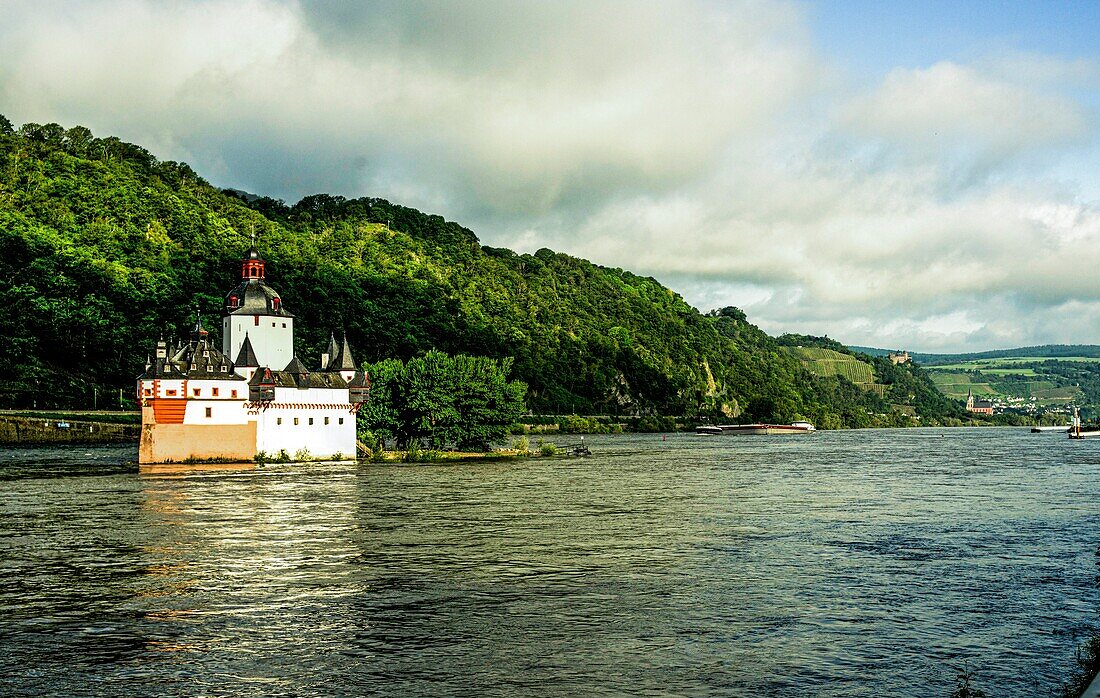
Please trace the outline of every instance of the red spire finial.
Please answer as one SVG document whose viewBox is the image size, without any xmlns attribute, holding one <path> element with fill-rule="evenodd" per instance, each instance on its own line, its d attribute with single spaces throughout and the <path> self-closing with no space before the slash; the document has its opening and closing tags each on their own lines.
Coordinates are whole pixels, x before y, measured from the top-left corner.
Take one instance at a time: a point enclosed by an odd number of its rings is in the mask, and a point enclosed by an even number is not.
<svg viewBox="0 0 1100 698">
<path fill-rule="evenodd" d="M 249 252 L 246 258 L 242 261 L 241 274 L 242 280 L 259 279 L 264 279 L 266 262 L 259 255 L 256 246 L 254 229 L 253 228 L 251 239 L 251 244 Z"/>
</svg>

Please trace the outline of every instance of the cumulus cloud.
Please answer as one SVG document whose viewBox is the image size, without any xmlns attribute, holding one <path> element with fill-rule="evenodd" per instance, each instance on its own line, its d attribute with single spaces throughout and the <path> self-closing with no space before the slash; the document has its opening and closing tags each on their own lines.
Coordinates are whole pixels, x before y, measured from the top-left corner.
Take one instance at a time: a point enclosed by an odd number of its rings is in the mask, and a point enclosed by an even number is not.
<svg viewBox="0 0 1100 698">
<path fill-rule="evenodd" d="M 277 0 L 168 2 L 109 0 L 105 2 L 9 4 L 0 28 L 0 110 L 14 120 L 82 124 L 144 144 L 162 157 L 187 160 L 215 182 L 292 200 L 316 191 L 385 197 L 446 215 L 474 228 L 487 243 L 532 250 L 543 245 L 661 278 L 702 308 L 740 304 L 767 330 L 824 333 L 851 342 L 931 350 L 1053 341 L 1097 341 L 1100 323 L 1086 317 L 1100 301 L 1087 275 L 1099 263 L 1100 212 L 1066 164 L 1097 148 L 1095 99 L 1100 73 L 1094 61 L 1017 53 L 892 70 L 870 88 L 842 74 L 817 52 L 799 4 L 761 0 L 646 2 L 385 2 L 336 4 Z"/>
</svg>

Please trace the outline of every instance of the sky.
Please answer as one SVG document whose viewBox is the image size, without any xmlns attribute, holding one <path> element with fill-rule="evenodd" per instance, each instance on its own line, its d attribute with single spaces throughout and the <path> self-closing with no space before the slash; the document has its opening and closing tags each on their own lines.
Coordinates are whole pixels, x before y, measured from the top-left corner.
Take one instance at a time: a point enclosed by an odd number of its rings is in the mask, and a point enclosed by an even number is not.
<svg viewBox="0 0 1100 698">
<path fill-rule="evenodd" d="M 381 197 L 452 219 L 474 230 L 484 244 L 530 252 L 545 247 L 659 279 L 702 311 L 734 304 L 768 332 L 828 335 L 848 344 L 920 351 L 970 351 L 1049 343 L 1100 343 L 1100 40 L 1100 2 L 800 2 L 757 0 L 388 1 L 353 3 L 271 0 L 0 2 L 0 112 L 17 124 L 56 122 L 139 143 L 163 159 L 184 160 L 212 183 L 293 201 L 312 193 Z"/>
</svg>

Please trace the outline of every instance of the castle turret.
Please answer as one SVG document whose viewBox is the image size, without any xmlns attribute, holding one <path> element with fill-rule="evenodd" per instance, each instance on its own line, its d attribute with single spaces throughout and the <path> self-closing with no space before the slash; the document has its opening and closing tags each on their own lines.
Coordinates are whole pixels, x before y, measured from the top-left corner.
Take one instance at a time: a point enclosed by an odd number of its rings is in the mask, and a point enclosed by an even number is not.
<svg viewBox="0 0 1100 698">
<path fill-rule="evenodd" d="M 246 338 L 250 339 L 258 365 L 269 366 L 285 366 L 293 356 L 293 328 L 294 316 L 283 307 L 281 298 L 277 292 L 266 283 L 266 261 L 260 257 L 254 243 L 241 263 L 241 282 L 226 295 L 224 307 L 222 352 L 228 356 L 238 356 Z"/>
<path fill-rule="evenodd" d="M 321 360 L 321 370 L 324 371 L 330 370 L 330 366 L 333 360 L 339 351 L 339 347 L 336 342 L 334 334 L 330 333 L 330 341 L 326 352 L 322 353 Z"/>
<path fill-rule="evenodd" d="M 239 350 L 233 363 L 236 373 L 249 380 L 255 371 L 260 365 L 257 357 L 247 332 Z"/>
<path fill-rule="evenodd" d="M 191 341 L 194 343 L 203 342 L 207 340 L 209 334 L 207 330 L 203 327 L 200 313 L 196 312 L 196 320 L 191 335 Z"/>
<path fill-rule="evenodd" d="M 328 371 L 338 371 L 344 380 L 350 382 L 357 372 L 358 368 L 355 363 L 347 338 L 345 333 L 342 344 L 338 349 L 334 357 L 331 358 L 328 367 Z"/>
</svg>

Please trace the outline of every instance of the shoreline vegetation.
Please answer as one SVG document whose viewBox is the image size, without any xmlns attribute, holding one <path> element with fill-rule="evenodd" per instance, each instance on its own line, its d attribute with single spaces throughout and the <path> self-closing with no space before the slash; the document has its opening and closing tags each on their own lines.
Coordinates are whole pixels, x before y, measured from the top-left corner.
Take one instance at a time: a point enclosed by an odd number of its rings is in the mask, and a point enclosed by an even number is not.
<svg viewBox="0 0 1100 698">
<path fill-rule="evenodd" d="M 177 461 L 170 460 L 146 465 L 153 468 L 180 466 L 263 466 L 271 464 L 287 465 L 302 463 L 342 462 L 397 463 L 436 463 L 504 461 L 571 455 L 576 446 L 561 447 L 551 442 L 540 440 L 532 446 L 526 439 L 522 438 L 508 446 L 487 451 L 468 451 L 410 448 L 360 451 L 357 455 L 338 454 L 322 459 L 314 458 L 305 448 L 293 454 L 282 451 L 275 454 L 259 453 L 251 462 L 225 458 L 190 458 Z"/>
<path fill-rule="evenodd" d="M 701 420 L 667 416 L 616 416 L 612 414 L 526 414 L 507 428 L 507 434 L 514 436 L 542 436 L 558 434 L 612 434 L 693 432 L 698 425 L 710 423 L 743 423 L 747 420 Z M 0 410 L 0 423 L 11 421 L 48 423 L 54 431 L 57 423 L 137 426 L 141 425 L 141 412 L 132 410 L 81 410 L 77 409 L 33 410 Z M 899 422 L 887 414 L 869 414 L 871 429 L 910 428 L 917 426 L 1046 426 L 1062 425 L 1061 416 L 1054 414 L 1036 419 L 1010 414 L 998 414 L 992 417 L 973 417 L 969 419 L 948 419 L 924 421 L 915 418 Z M 847 426 L 816 425 L 821 431 L 846 430 Z M 0 431 L 0 443 L 22 443 L 9 437 L 5 438 Z M 26 439 L 24 443 L 37 443 L 43 440 Z"/>
</svg>

